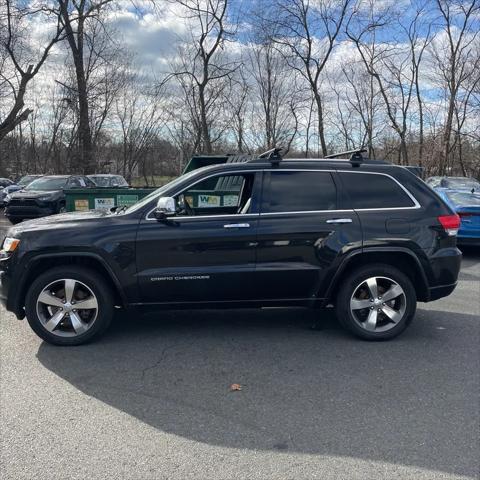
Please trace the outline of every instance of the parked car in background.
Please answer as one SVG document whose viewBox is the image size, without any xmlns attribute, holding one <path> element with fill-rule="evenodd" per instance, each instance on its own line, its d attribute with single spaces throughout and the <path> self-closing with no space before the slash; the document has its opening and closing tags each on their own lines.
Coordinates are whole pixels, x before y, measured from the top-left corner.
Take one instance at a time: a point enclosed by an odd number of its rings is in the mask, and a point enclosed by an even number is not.
<svg viewBox="0 0 480 480">
<path fill-rule="evenodd" d="M 434 176 L 436 177 L 431 177 L 426 180 L 426 183 L 433 188 L 438 188 L 438 187 L 450 189 L 465 190 L 469 190 L 480 191 L 480 182 L 473 178 L 468 177 L 464 177 Z"/>
<path fill-rule="evenodd" d="M 91 188 L 95 187 L 95 183 L 86 176 L 74 175 L 53 175 L 43 177 L 33 181 L 21 191 L 14 192 L 6 197 L 5 216 L 14 224 L 26 219 L 37 218 L 59 213 L 65 212 L 65 196 L 64 189 L 79 188 Z"/>
<path fill-rule="evenodd" d="M 128 188 L 129 186 L 128 182 L 124 178 L 124 177 L 120 175 L 108 174 L 96 174 L 87 176 L 95 183 L 97 187 L 106 188 L 117 188 L 121 187 Z"/>
<path fill-rule="evenodd" d="M 0 190 L 0 207 L 5 207 L 5 198 L 10 194 L 16 191 L 22 190 L 24 188 L 33 181 L 43 176 L 41 175 L 27 175 L 20 178 L 17 182 L 3 188 L 3 190 Z"/>
<path fill-rule="evenodd" d="M 0 188 L 4 188 L 6 187 L 14 184 L 14 182 L 7 178 L 0 178 Z"/>
<path fill-rule="evenodd" d="M 457 237 L 459 245 L 475 245 L 480 246 L 480 190 L 472 192 L 467 190 L 457 190 L 438 188 L 435 190 L 447 204 L 459 215 L 461 222 L 460 228 Z"/>
</svg>

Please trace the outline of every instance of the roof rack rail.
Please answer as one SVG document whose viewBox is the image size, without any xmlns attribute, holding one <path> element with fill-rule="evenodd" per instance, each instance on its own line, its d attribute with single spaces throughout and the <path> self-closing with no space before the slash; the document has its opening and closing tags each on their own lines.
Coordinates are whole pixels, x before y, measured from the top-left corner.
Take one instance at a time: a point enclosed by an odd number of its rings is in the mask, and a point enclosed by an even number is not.
<svg viewBox="0 0 480 480">
<path fill-rule="evenodd" d="M 263 153 L 258 156 L 259 159 L 265 159 L 269 160 L 272 164 L 277 165 L 278 165 L 281 160 L 282 162 L 282 158 L 281 153 L 283 149 L 281 148 L 277 148 L 275 147 Z"/>
<path fill-rule="evenodd" d="M 364 160 L 363 153 L 367 152 L 367 148 L 366 150 L 363 146 L 362 148 L 351 150 L 329 155 L 324 158 L 331 159 L 345 157 L 349 156 L 349 161 L 355 166 L 359 166 Z"/>
</svg>

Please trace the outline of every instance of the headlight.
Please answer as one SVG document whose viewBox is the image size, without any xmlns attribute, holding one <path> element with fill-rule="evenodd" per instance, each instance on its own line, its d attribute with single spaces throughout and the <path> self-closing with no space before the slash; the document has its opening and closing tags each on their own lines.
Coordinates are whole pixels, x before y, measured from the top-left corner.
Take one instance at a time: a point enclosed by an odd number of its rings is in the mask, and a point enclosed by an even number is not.
<svg viewBox="0 0 480 480">
<path fill-rule="evenodd" d="M 7 194 L 4 199 L 5 202 L 9 202 L 11 200 L 11 196 L 8 194 Z"/>
<path fill-rule="evenodd" d="M 37 196 L 36 200 L 44 202 L 42 201 L 48 201 L 53 199 L 53 197 L 49 195 L 44 196 L 38 197 Z"/>
<path fill-rule="evenodd" d="M 11 253 L 15 251 L 18 246 L 20 242 L 20 240 L 15 238 L 10 237 L 6 237 L 4 241 L 2 246 L 2 250 L 5 252 Z"/>
</svg>

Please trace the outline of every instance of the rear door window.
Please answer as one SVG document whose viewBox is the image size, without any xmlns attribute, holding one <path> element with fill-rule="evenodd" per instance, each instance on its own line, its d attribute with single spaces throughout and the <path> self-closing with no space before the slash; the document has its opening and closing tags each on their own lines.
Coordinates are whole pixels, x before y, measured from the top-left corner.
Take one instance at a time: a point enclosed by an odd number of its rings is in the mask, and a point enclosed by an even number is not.
<svg viewBox="0 0 480 480">
<path fill-rule="evenodd" d="M 267 192 L 264 196 L 264 201 L 262 212 L 267 213 L 296 212 L 334 210 L 337 208 L 337 190 L 333 179 L 331 173 L 319 171 L 270 171 L 269 181 L 267 176 Z"/>
<path fill-rule="evenodd" d="M 340 172 L 339 175 L 347 195 L 345 200 L 346 208 L 363 209 L 396 208 L 415 207 L 414 202 L 398 183 L 388 176 L 374 173 L 354 173 Z"/>
</svg>

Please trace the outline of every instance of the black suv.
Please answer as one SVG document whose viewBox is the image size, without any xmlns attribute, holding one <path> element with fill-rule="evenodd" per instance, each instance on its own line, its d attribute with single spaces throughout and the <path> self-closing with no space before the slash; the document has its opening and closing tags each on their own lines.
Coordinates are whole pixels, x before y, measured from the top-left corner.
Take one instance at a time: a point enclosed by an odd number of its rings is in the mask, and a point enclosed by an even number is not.
<svg viewBox="0 0 480 480">
<path fill-rule="evenodd" d="M 15 224 L 21 222 L 22 220 L 36 218 L 61 213 L 66 211 L 66 200 L 64 189 L 77 188 L 91 188 L 95 187 L 95 183 L 86 176 L 76 175 L 54 175 L 50 176 L 44 176 L 28 184 L 23 190 L 12 193 L 4 199 L 6 204 L 5 215 L 11 222 Z"/>
<path fill-rule="evenodd" d="M 275 152 L 268 158 L 258 158 L 249 162 L 210 166 L 185 174 L 125 210 L 83 212 L 59 215 L 25 223 L 10 229 L 4 241 L 0 262 L 0 296 L 8 309 L 20 319 L 26 316 L 33 330 L 47 342 L 62 345 L 81 344 L 104 332 L 112 319 L 115 307 L 206 307 L 299 306 L 320 307 L 334 304 L 339 321 L 357 337 L 373 340 L 393 338 L 404 330 L 414 317 L 417 301 L 428 302 L 450 294 L 455 289 L 462 253 L 455 247 L 459 219 L 425 183 L 403 167 L 358 160 L 358 155 L 349 160 L 281 160 Z"/>
</svg>

